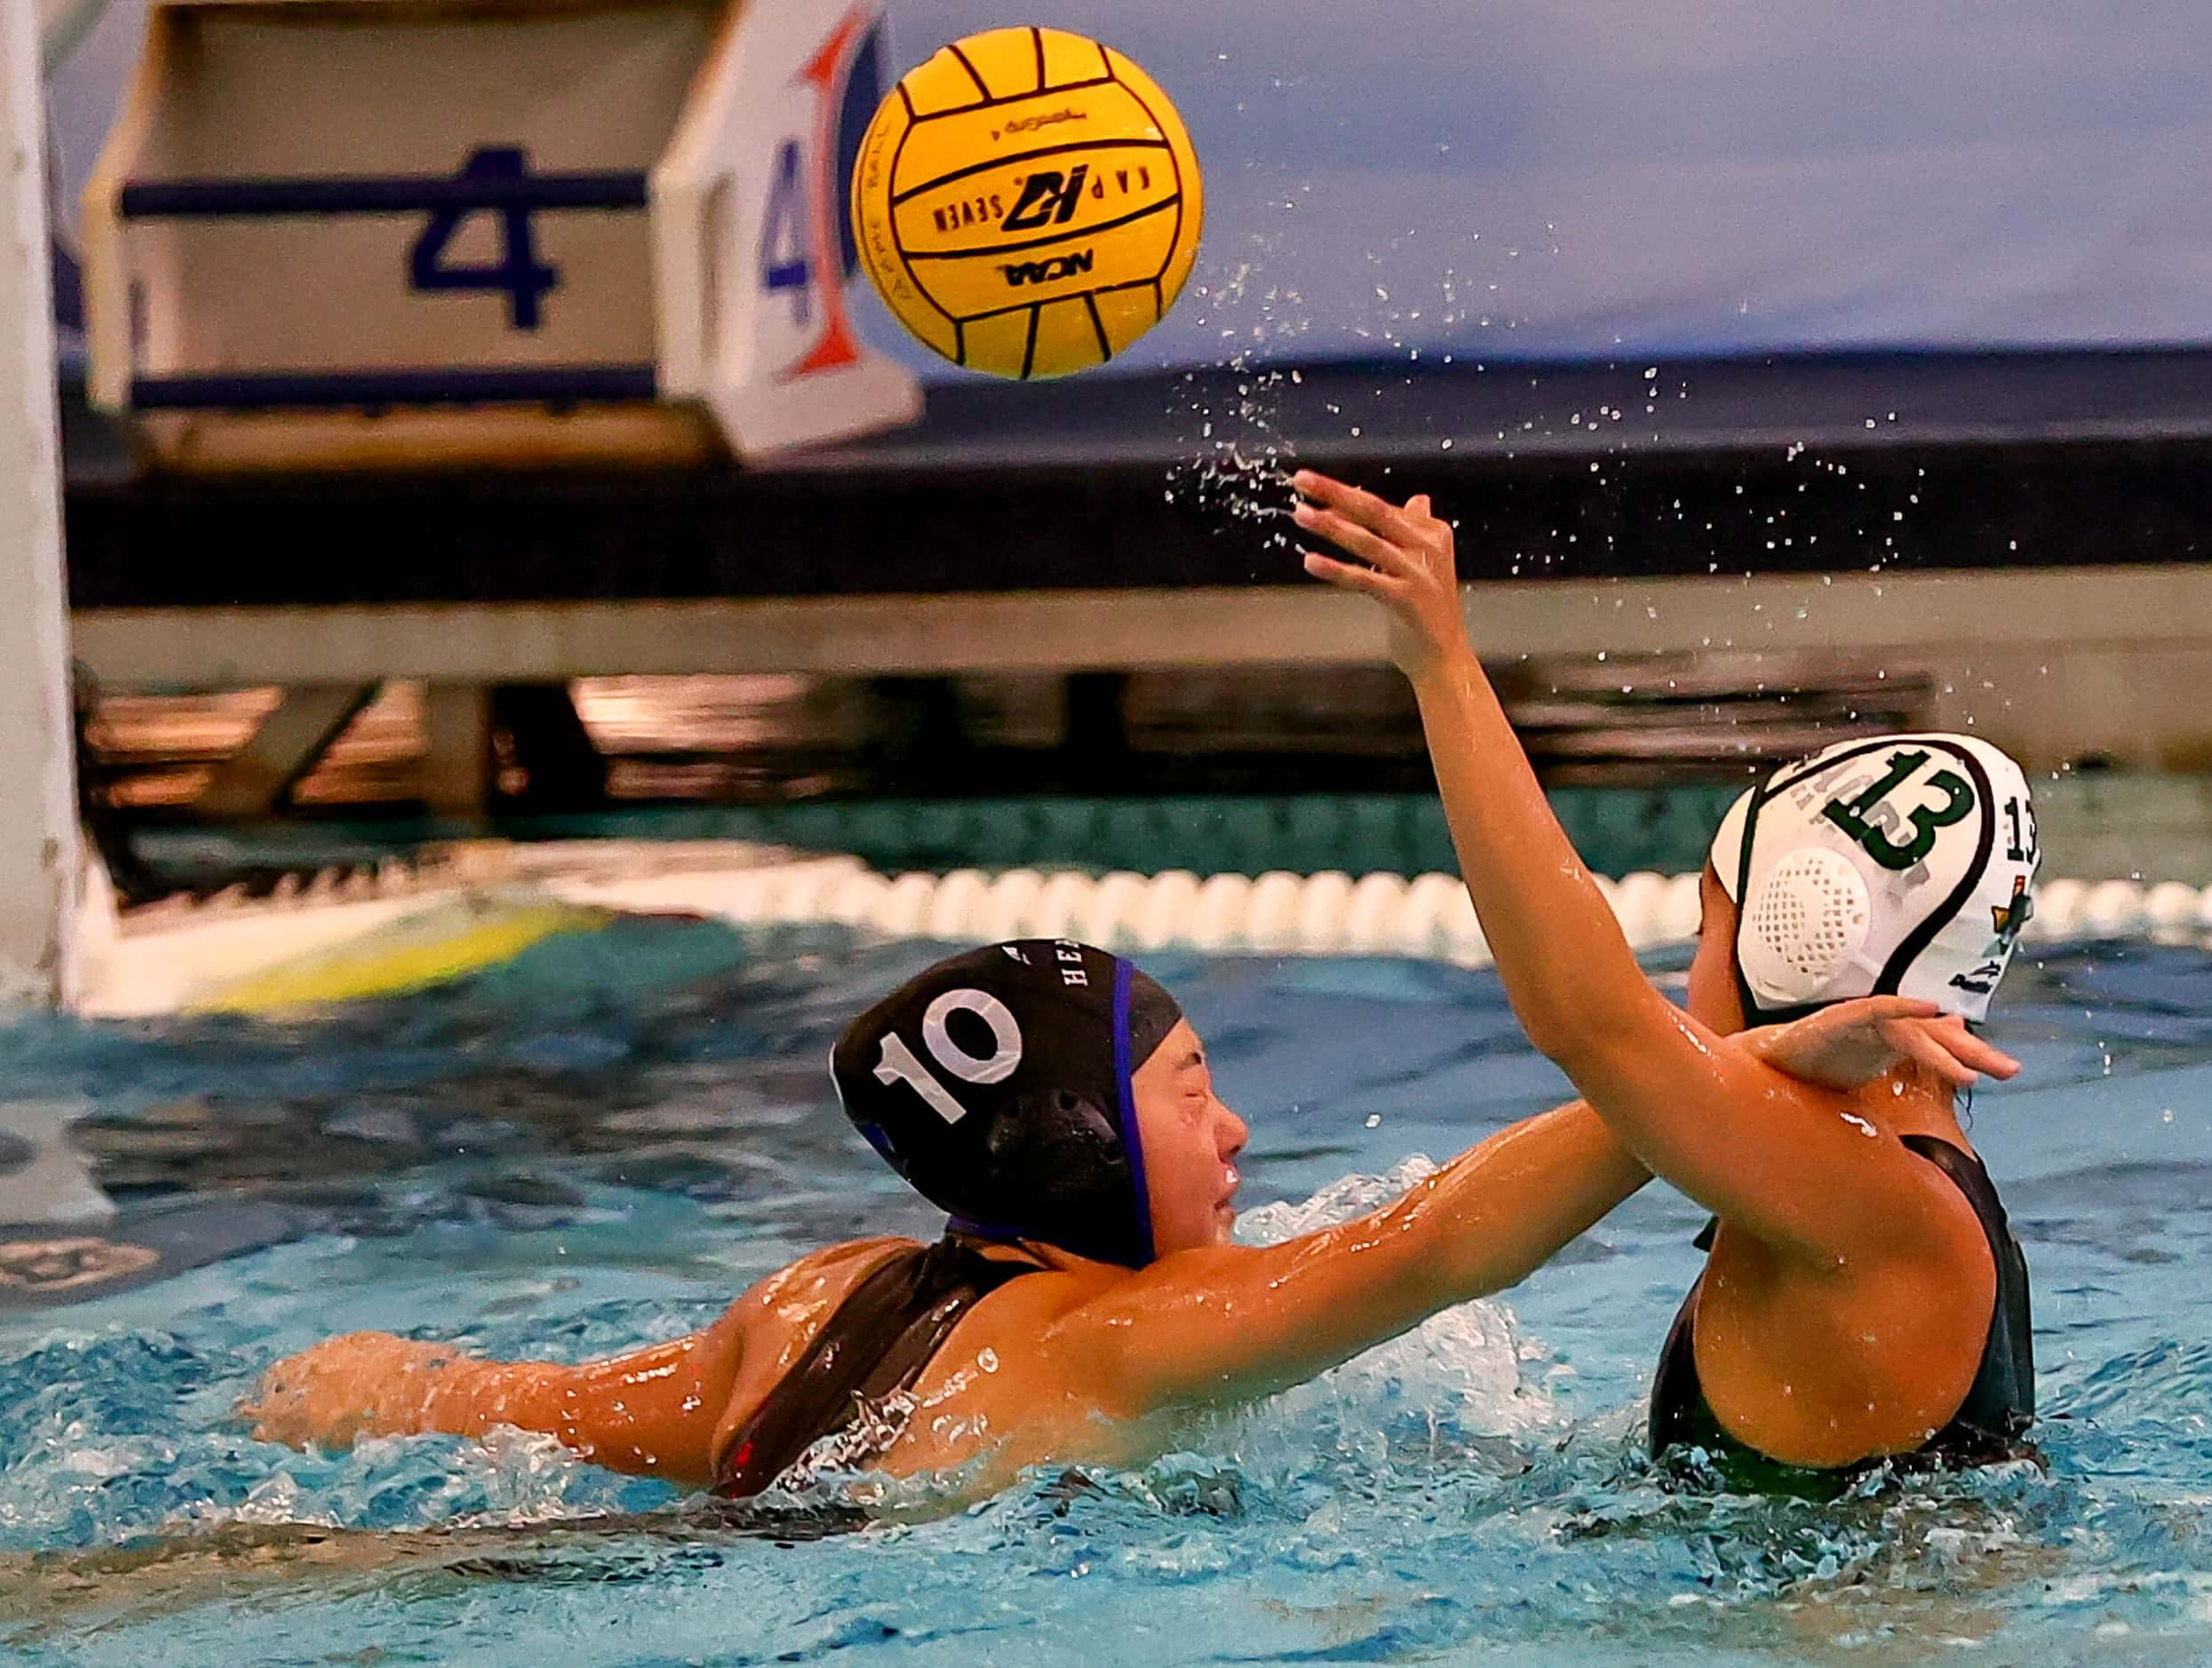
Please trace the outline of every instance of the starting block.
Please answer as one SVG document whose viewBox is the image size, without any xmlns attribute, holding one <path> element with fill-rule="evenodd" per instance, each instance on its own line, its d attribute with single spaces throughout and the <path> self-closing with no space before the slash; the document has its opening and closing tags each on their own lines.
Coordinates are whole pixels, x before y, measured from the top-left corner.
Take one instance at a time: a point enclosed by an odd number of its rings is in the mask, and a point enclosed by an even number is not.
<svg viewBox="0 0 2212 1668">
<path fill-rule="evenodd" d="M 861 135 L 885 86 L 888 55 L 878 0 L 155 0 L 134 85 L 85 192 L 83 230 L 91 397 L 130 422 L 153 460 L 187 468 L 533 464 L 577 458 L 681 461 L 803 446 L 912 420 L 920 401 L 911 376 L 860 339 L 846 292 L 858 262 L 844 205 Z"/>
</svg>

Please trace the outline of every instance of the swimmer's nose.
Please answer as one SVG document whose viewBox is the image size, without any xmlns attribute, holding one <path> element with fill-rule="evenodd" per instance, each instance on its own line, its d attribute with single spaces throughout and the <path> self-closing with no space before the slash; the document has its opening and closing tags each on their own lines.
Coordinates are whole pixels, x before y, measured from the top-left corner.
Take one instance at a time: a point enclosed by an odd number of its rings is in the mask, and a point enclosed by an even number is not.
<svg viewBox="0 0 2212 1668">
<path fill-rule="evenodd" d="M 1226 1139 L 1221 1149 L 1221 1156 L 1224 1161 L 1234 1160 L 1248 1144 L 1249 1128 L 1238 1116 L 1224 1108 L 1225 1118 L 1222 1130 Z"/>
</svg>

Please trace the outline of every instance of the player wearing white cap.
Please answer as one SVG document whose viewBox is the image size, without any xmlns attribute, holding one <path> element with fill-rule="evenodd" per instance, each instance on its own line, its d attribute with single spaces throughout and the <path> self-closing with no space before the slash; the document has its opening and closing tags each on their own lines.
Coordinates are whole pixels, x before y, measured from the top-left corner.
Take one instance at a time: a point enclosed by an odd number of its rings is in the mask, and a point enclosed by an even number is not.
<svg viewBox="0 0 2212 1668">
<path fill-rule="evenodd" d="M 2029 912 L 2039 854 L 2028 785 L 2016 763 L 1978 738 L 1928 735 L 1854 740 L 1773 774 L 1731 809 L 1714 845 L 1685 1013 L 1645 980 L 1611 911 L 1555 818 L 1464 631 L 1450 528 L 1419 495 L 1402 506 L 1312 473 L 1300 473 L 1298 521 L 1356 560 L 1307 554 L 1315 576 L 1374 597 L 1388 613 L 1393 654 L 1415 687 L 1455 846 L 1508 997 L 1526 1031 L 1641 1162 L 1715 1212 L 1707 1267 L 1677 1315 L 1652 1386 L 1652 1450 L 1708 1462 L 1736 1484 L 1824 1492 L 1872 1463 L 1909 1455 L 1967 1464 L 2016 1452 L 2034 1410 L 2026 1268 L 1993 1187 L 1957 1122 L 1951 1084 L 1913 1061 L 1862 1089 L 1842 1092 L 1786 1079 L 1731 1039 L 1745 1029 L 1858 997 L 1916 997 L 1959 1028 L 1984 1016 Z"/>
</svg>

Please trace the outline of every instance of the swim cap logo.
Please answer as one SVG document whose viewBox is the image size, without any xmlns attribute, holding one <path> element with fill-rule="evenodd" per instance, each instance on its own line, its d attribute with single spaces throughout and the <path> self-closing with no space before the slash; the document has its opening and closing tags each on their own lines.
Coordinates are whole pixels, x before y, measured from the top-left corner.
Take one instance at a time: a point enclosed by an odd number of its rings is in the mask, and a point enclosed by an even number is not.
<svg viewBox="0 0 2212 1668">
<path fill-rule="evenodd" d="M 1948 982 L 1953 987 L 1979 997 L 1991 994 L 2024 927 L 2034 917 L 2033 900 L 2027 893 L 2026 877 L 2015 877 L 2011 896 L 2006 904 L 1991 906 L 1995 937 L 1985 953 L 1985 959 L 1974 967 L 1953 976 Z"/>
</svg>

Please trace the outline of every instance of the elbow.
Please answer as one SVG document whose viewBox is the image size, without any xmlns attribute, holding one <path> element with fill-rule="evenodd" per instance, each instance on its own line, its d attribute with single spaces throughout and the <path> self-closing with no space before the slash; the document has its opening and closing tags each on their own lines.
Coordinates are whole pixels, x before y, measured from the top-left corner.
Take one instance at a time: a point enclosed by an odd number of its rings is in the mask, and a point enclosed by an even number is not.
<svg viewBox="0 0 2212 1668">
<path fill-rule="evenodd" d="M 1525 1005 L 1518 1014 L 1532 1046 L 1574 1078 L 1578 1068 L 1603 1053 L 1619 1036 L 1618 1013 L 1608 1013 L 1603 1005 L 1584 994 L 1579 997 L 1562 991 Z"/>
<path fill-rule="evenodd" d="M 1575 977 L 1550 976 L 1537 989 L 1519 994 L 1513 1005 L 1532 1044 L 1579 1084 L 1583 1070 L 1610 1068 L 1629 1060 L 1650 1048 L 1654 1024 L 1667 1023 L 1674 1008 L 1632 960 L 1627 963 L 1627 978 L 1616 980 L 1589 975 L 1602 971 L 1579 965 L 1569 969 Z"/>
</svg>

